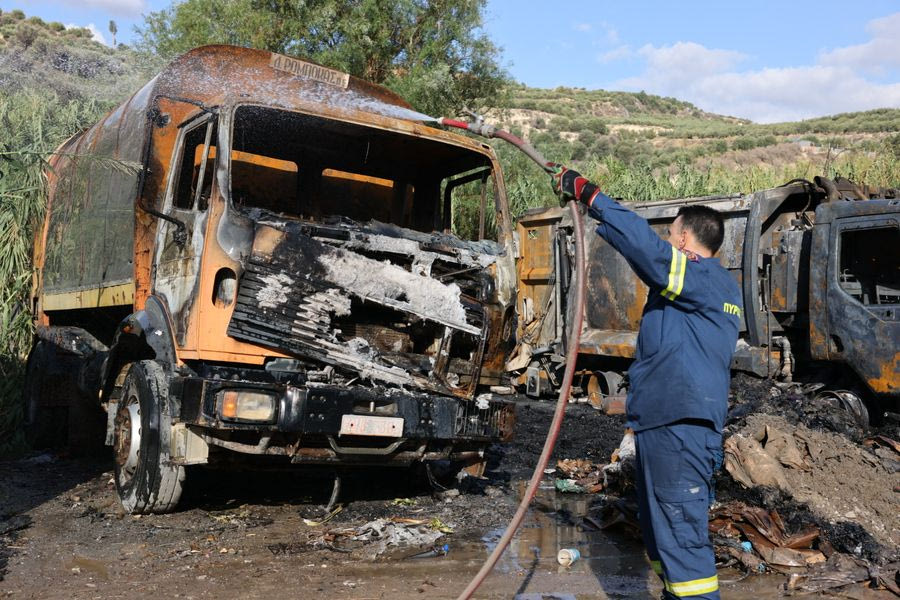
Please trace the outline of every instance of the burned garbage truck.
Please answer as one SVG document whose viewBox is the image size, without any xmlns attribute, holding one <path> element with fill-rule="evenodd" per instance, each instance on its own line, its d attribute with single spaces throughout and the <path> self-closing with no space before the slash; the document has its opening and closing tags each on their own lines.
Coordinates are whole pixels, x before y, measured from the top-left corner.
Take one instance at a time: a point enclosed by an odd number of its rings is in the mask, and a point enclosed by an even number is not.
<svg viewBox="0 0 900 600">
<path fill-rule="evenodd" d="M 496 394 L 513 341 L 515 274 L 512 227 L 498 161 L 489 146 L 409 120 L 419 115 L 389 90 L 318 65 L 260 50 L 210 45 L 184 54 L 95 126 L 63 143 L 53 158 L 47 219 L 36 237 L 33 305 L 38 339 L 29 358 L 26 397 L 27 426 L 36 438 L 63 435 L 59 419 L 67 419 L 71 437 L 85 436 L 91 413 L 106 409 L 105 442 L 114 448 L 116 486 L 124 507 L 131 512 L 164 512 L 176 506 L 188 464 L 232 464 L 235 458 L 254 456 L 254 464 L 408 465 L 436 459 L 477 471 L 486 445 L 512 436 L 514 406 Z M 462 205 L 479 225 L 470 236 L 453 235 Z"/>
<path fill-rule="evenodd" d="M 720 210 L 725 220 L 725 238 L 717 256 L 739 284 L 743 297 L 743 307 L 727 307 L 741 315 L 741 329 L 732 369 L 785 382 L 803 382 L 802 392 L 823 395 L 851 411 L 860 423 L 900 414 L 900 189 L 873 189 L 844 179 L 832 180 L 819 177 L 813 181 L 797 180 L 783 186 L 748 194 L 628 204 L 664 238 L 680 207 L 699 203 Z M 509 366 L 520 388 L 537 397 L 555 391 L 566 347 L 564 332 L 570 309 L 568 288 L 572 269 L 572 225 L 564 211 L 553 208 L 532 210 L 518 219 L 518 231 L 522 244 L 518 265 L 520 317 L 519 347 Z M 579 351 L 579 368 L 584 394 L 598 409 L 623 411 L 627 370 L 633 356 L 642 312 L 649 289 L 611 246 L 586 226 L 587 299 Z"/>
</svg>

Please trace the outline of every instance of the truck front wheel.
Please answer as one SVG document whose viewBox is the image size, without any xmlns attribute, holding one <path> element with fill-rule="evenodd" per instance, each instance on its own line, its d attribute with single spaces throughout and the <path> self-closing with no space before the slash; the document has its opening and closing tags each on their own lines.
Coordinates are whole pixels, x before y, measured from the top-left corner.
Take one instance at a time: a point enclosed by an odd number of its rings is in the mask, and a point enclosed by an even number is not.
<svg viewBox="0 0 900 600">
<path fill-rule="evenodd" d="M 130 513 L 140 514 L 169 512 L 175 508 L 179 500 L 185 475 L 184 467 L 170 462 L 170 443 L 171 421 L 168 408 L 168 384 L 164 368 L 156 361 L 144 360 L 132 364 L 125 379 L 117 407 L 114 430 L 115 478 L 118 495 L 124 509 Z"/>
</svg>

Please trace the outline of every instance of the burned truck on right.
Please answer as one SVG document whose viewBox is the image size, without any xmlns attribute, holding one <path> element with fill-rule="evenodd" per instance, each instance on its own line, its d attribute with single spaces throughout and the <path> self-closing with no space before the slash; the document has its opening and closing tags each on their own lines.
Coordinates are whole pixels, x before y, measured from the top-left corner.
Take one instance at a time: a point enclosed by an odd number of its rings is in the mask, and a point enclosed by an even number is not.
<svg viewBox="0 0 900 600">
<path fill-rule="evenodd" d="M 702 203 L 723 212 L 727 233 L 718 257 L 739 283 L 743 297 L 742 327 L 732 366 L 734 370 L 783 381 L 805 382 L 803 391 L 828 396 L 852 412 L 861 423 L 899 417 L 900 402 L 900 189 L 876 189 L 840 178 L 833 180 L 817 177 L 813 181 L 794 180 L 782 186 L 745 195 L 714 196 L 629 205 L 663 236 L 682 206 Z M 518 302 L 520 321 L 517 352 L 507 366 L 518 386 L 530 396 L 550 395 L 557 389 L 566 349 L 565 328 L 571 309 L 569 290 L 573 265 L 572 225 L 565 210 L 552 208 L 531 210 L 519 219 Z M 586 224 L 587 297 L 577 370 L 583 391 L 596 407 L 613 413 L 624 409 L 624 376 L 633 357 L 640 319 L 648 291 L 623 258 Z"/>
</svg>

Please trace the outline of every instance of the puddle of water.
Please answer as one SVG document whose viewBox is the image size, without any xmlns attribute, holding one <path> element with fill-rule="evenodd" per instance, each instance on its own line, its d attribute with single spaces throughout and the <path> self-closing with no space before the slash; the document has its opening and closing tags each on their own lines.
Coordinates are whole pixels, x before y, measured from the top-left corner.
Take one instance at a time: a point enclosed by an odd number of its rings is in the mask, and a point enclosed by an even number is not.
<svg viewBox="0 0 900 600">
<path fill-rule="evenodd" d="M 518 600 L 537 600 L 547 598 L 637 598 L 660 597 L 661 585 L 649 565 L 641 542 L 620 531 L 598 531 L 581 525 L 582 517 L 586 515 L 597 497 L 586 495 L 562 494 L 549 487 L 539 491 L 523 524 L 498 562 L 491 577 L 517 576 L 521 582 L 514 597 Z M 723 592 L 732 600 L 748 600 L 773 595 L 784 578 L 779 576 L 756 576 L 737 581 L 743 573 L 729 571 L 720 573 Z M 496 545 L 503 532 L 503 528 L 489 531 L 479 540 L 463 544 L 457 543 L 454 552 L 454 559 L 479 566 Z M 557 554 L 561 548 L 575 548 L 582 556 L 568 568 L 558 565 Z M 526 481 L 516 486 L 519 497 L 524 493 Z"/>
<path fill-rule="evenodd" d="M 110 579 L 108 570 L 104 562 L 95 559 L 77 555 L 74 555 L 67 567 L 71 569 L 78 569 L 89 572 L 107 582 Z"/>
</svg>

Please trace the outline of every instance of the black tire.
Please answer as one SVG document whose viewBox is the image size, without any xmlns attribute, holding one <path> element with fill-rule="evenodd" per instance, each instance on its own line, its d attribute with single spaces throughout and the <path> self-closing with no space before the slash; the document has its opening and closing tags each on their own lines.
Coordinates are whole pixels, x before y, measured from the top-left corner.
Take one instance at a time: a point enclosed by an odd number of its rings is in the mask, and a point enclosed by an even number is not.
<svg viewBox="0 0 900 600">
<path fill-rule="evenodd" d="M 60 448 L 66 446 L 68 439 L 68 399 L 62 396 L 59 382 L 61 369 L 52 347 L 43 340 L 38 340 L 32 348 L 26 363 L 25 381 L 23 388 L 23 427 L 26 440 L 32 448 Z"/>
<path fill-rule="evenodd" d="M 164 513 L 174 510 L 180 498 L 185 477 L 185 468 L 171 462 L 169 449 L 170 445 L 171 423 L 168 404 L 168 379 L 162 366 L 154 361 L 145 360 L 133 363 L 124 381 L 117 407 L 114 435 L 115 478 L 118 495 L 124 509 L 132 514 Z"/>
</svg>

